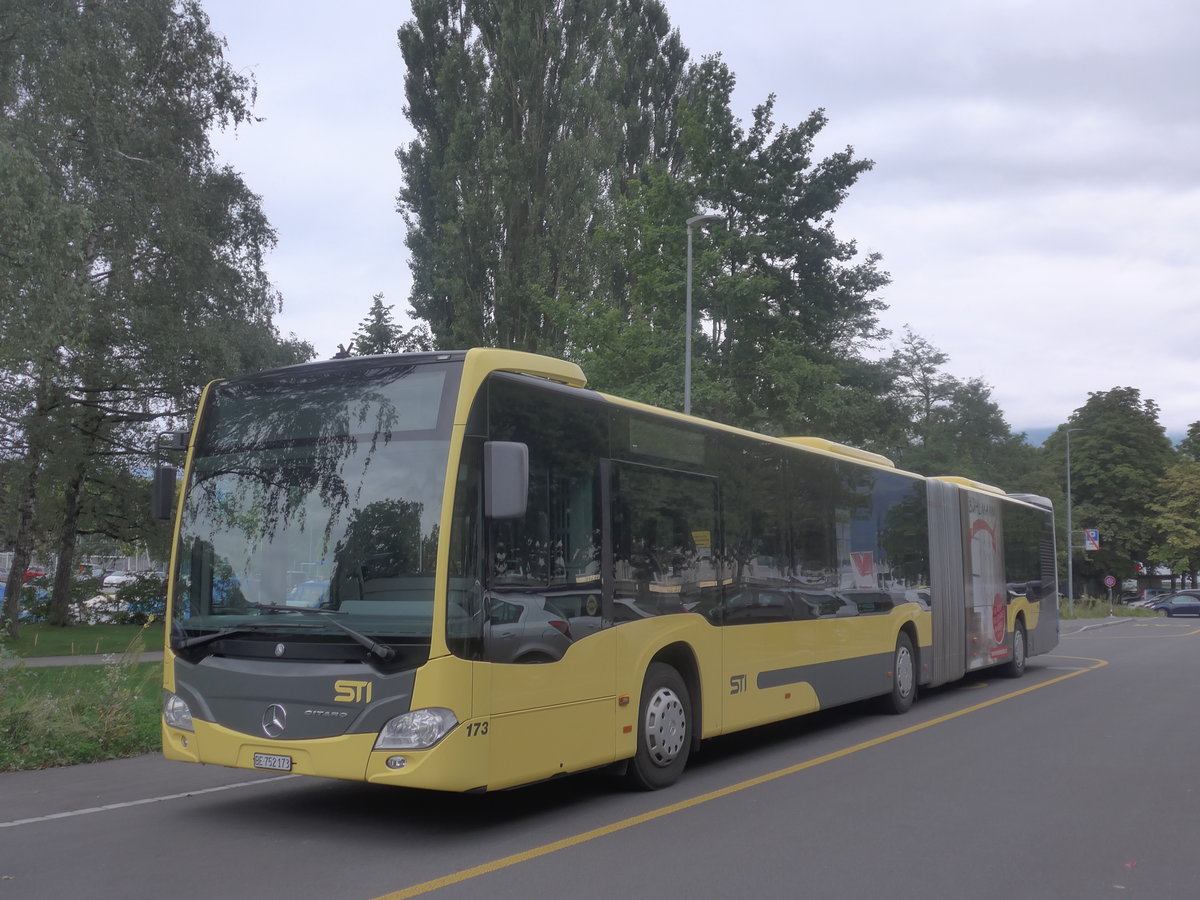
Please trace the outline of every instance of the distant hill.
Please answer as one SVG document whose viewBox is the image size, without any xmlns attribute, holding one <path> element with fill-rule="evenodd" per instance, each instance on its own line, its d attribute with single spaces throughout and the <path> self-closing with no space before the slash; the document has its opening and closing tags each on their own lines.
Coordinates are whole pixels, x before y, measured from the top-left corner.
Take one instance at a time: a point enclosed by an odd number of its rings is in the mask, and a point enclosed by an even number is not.
<svg viewBox="0 0 1200 900">
<path fill-rule="evenodd" d="M 1018 433 L 1024 432 L 1028 443 L 1034 446 L 1041 446 L 1049 435 L 1053 433 L 1057 429 L 1057 425 L 1053 427 L 1039 427 L 1019 429 L 1015 428 L 1013 430 Z"/>
<path fill-rule="evenodd" d="M 1027 442 L 1034 446 L 1040 446 L 1045 442 L 1046 438 L 1057 430 L 1058 426 L 1051 427 L 1013 428 L 1016 433 L 1024 432 Z M 1174 446 L 1186 437 L 1186 431 L 1178 432 L 1167 431 L 1167 435 Z"/>
</svg>

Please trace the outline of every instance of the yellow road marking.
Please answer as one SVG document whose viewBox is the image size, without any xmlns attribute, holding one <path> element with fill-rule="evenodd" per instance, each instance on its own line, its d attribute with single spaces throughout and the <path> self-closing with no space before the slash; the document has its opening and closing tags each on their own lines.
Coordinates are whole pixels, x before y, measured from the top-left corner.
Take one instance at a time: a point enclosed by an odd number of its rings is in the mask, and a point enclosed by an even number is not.
<svg viewBox="0 0 1200 900">
<path fill-rule="evenodd" d="M 728 796 L 831 762 L 982 710 L 997 704 L 1061 682 L 1107 665 L 1106 661 L 1092 658 L 1060 656 L 1056 658 L 1090 662 L 1095 664 L 916 725 L 911 726 L 849 747 L 657 809 L 525 851 L 421 883 L 399 891 L 382 895 L 374 900 L 407 900 L 567 849 Z"/>
</svg>

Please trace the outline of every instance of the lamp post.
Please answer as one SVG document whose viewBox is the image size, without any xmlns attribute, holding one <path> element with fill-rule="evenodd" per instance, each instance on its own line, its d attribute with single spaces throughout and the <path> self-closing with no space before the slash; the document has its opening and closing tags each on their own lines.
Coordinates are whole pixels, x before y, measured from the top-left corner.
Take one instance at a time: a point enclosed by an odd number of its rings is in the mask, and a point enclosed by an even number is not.
<svg viewBox="0 0 1200 900">
<path fill-rule="evenodd" d="M 692 343 L 692 234 L 693 226 L 701 226 L 721 219 L 721 215 L 712 213 L 693 216 L 686 220 L 687 232 L 686 308 L 684 378 L 684 399 L 683 412 L 690 415 L 691 409 Z"/>
<path fill-rule="evenodd" d="M 1068 546 L 1067 567 L 1068 580 L 1067 593 L 1069 615 L 1073 615 L 1073 534 L 1070 449 L 1070 434 L 1082 430 L 1077 428 L 1066 428 L 1065 433 L 1066 445 L 1066 502 L 1067 524 L 1067 542 Z"/>
</svg>

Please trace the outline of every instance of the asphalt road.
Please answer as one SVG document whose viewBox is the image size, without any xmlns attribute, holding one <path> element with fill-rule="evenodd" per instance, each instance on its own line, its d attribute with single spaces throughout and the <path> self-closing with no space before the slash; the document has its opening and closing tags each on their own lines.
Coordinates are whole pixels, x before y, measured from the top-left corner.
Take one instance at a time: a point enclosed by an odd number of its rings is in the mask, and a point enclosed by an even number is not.
<svg viewBox="0 0 1200 900">
<path fill-rule="evenodd" d="M 1024 679 L 1010 682 L 988 673 L 926 693 L 906 717 L 888 717 L 860 705 L 709 742 L 674 789 L 633 794 L 603 775 L 583 776 L 497 795 L 463 797 L 171 763 L 154 756 L 65 769 L 0 775 L 0 898 L 379 898 L 696 898 L 1011 898 L 1188 900 L 1200 895 L 1200 863 L 1192 847 L 1199 819 L 1194 757 L 1200 734 L 1195 685 L 1200 684 L 1200 621 L 1144 619 L 1068 634 L 1079 625 L 1068 622 L 1056 654 L 1033 658 Z"/>
</svg>

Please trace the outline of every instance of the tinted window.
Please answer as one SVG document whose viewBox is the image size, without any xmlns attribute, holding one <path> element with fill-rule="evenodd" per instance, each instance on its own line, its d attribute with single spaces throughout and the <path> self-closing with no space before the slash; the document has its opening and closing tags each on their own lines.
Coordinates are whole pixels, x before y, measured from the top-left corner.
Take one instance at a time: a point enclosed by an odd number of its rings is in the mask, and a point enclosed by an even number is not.
<svg viewBox="0 0 1200 900">
<path fill-rule="evenodd" d="M 1002 512 L 1005 576 L 1009 597 L 1024 596 L 1035 602 L 1045 599 L 1054 599 L 1056 575 L 1052 517 L 1050 512 L 1006 503 Z"/>
<path fill-rule="evenodd" d="M 175 614 L 183 630 L 228 628 L 234 615 L 238 628 L 265 632 L 268 623 L 294 623 L 308 635 L 340 634 L 329 616 L 308 611 L 337 609 L 353 629 L 374 635 L 428 639 L 431 632 L 435 565 L 448 444 L 449 421 L 458 367 L 438 363 L 394 365 L 345 364 L 308 367 L 223 383 L 213 388 L 199 430 L 181 524 Z M 265 615 L 263 607 L 281 607 L 296 614 L 283 619 L 276 608 Z"/>
<path fill-rule="evenodd" d="M 607 451 L 608 418 L 605 405 L 508 376 L 493 376 L 486 389 L 486 439 L 519 442 L 528 446 L 530 481 L 526 514 L 522 519 L 486 522 L 483 553 L 477 563 L 488 592 L 481 613 L 488 659 L 520 662 L 562 655 L 571 640 L 588 635 L 600 627 L 601 503 L 599 460 Z M 478 468 L 484 436 L 468 439 L 469 455 L 459 480 L 465 501 L 459 505 L 463 537 L 451 539 L 458 571 L 470 571 L 475 544 L 466 534 L 483 518 L 478 515 L 479 487 L 468 468 Z M 525 605 L 527 631 L 510 638 L 529 646 L 506 646 L 490 638 L 489 628 L 508 622 L 506 594 Z M 566 619 L 578 623 L 577 633 L 563 626 Z M 461 643 L 464 654 L 471 645 Z"/>
<path fill-rule="evenodd" d="M 451 396 L 446 390 L 450 369 L 441 365 L 390 365 L 344 368 L 332 374 L 323 368 L 287 372 L 281 375 L 230 381 L 214 387 L 201 437 L 202 452 L 212 455 L 253 447 L 354 438 L 377 439 L 385 443 L 398 433 L 434 432 L 449 411 Z"/>
<path fill-rule="evenodd" d="M 631 618 L 691 611 L 704 611 L 715 604 L 719 582 L 716 521 L 717 480 L 711 477 L 628 463 L 613 464 L 613 506 L 614 604 L 630 607 Z"/>
<path fill-rule="evenodd" d="M 722 435 L 718 437 L 720 467 L 726 592 L 719 620 L 726 624 L 808 618 L 803 609 L 798 616 L 788 590 L 791 586 L 792 561 L 789 549 L 788 496 L 783 488 L 785 467 L 777 446 L 733 435 Z"/>
</svg>

